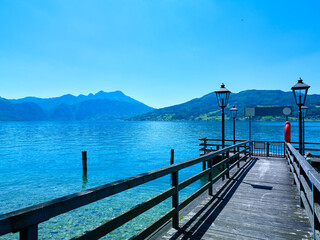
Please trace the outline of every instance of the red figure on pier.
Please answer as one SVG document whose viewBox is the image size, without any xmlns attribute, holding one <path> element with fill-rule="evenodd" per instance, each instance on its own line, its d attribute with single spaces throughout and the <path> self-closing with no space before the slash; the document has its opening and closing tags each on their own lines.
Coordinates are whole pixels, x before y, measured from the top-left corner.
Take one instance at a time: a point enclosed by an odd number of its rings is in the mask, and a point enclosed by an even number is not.
<svg viewBox="0 0 320 240">
<path fill-rule="evenodd" d="M 285 126 L 285 140 L 286 142 L 290 142 L 291 140 L 291 126 L 289 121 L 286 121 Z"/>
</svg>

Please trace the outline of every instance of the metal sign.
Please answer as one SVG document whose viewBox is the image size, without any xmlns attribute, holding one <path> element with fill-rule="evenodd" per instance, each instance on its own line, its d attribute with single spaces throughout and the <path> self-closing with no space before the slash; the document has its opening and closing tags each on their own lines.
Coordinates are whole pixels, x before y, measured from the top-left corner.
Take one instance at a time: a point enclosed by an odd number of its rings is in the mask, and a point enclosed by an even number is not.
<svg viewBox="0 0 320 240">
<path fill-rule="evenodd" d="M 271 145 L 275 147 L 280 147 L 281 145 L 281 143 L 279 142 L 272 142 Z"/>
<path fill-rule="evenodd" d="M 293 110 L 289 107 L 285 107 L 284 109 L 283 107 L 283 114 L 287 116 L 291 115 L 292 111 Z"/>
<path fill-rule="evenodd" d="M 244 113 L 245 117 L 252 117 L 275 116 L 291 116 L 293 111 L 292 107 L 290 106 L 262 106 L 260 107 L 245 107 L 245 109 Z"/>
<path fill-rule="evenodd" d="M 245 117 L 251 117 L 255 116 L 255 107 L 246 107 L 245 110 Z"/>
<path fill-rule="evenodd" d="M 265 149 L 265 142 L 254 142 L 254 149 Z"/>
</svg>

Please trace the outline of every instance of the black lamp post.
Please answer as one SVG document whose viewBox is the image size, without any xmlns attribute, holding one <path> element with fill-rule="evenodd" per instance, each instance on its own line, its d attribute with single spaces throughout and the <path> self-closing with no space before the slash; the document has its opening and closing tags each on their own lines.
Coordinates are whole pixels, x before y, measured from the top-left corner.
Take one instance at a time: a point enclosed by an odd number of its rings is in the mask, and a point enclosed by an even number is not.
<svg viewBox="0 0 320 240">
<path fill-rule="evenodd" d="M 231 115 L 231 116 L 233 119 L 233 139 L 234 145 L 236 144 L 235 137 L 235 120 L 237 116 L 237 113 L 238 109 L 234 106 L 230 109 Z"/>
<path fill-rule="evenodd" d="M 302 138 L 303 144 L 303 156 L 305 153 L 305 118 L 307 115 L 308 107 L 304 106 L 301 107 L 303 122 L 303 140 Z"/>
<path fill-rule="evenodd" d="M 218 103 L 222 110 L 222 147 L 223 149 L 225 145 L 224 143 L 225 137 L 224 120 L 224 109 L 227 105 L 228 103 L 228 99 L 231 92 L 227 89 L 226 89 L 224 84 L 222 82 L 221 88 L 216 91 L 215 91 L 217 98 Z"/>
<path fill-rule="evenodd" d="M 303 81 L 301 78 L 297 81 L 299 82 L 291 88 L 293 91 L 293 92 L 297 106 L 298 104 L 299 110 L 299 153 L 302 154 L 303 154 L 302 139 L 302 113 L 301 108 L 305 103 L 305 102 L 307 95 L 308 89 L 311 87 L 308 85 L 303 83 Z"/>
</svg>

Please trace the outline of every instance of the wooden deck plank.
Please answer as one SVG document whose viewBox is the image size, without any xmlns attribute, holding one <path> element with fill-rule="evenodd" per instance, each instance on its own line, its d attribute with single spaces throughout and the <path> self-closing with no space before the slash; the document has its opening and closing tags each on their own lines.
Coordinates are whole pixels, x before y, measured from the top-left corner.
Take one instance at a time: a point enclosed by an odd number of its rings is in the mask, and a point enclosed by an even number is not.
<svg viewBox="0 0 320 240">
<path fill-rule="evenodd" d="M 259 158 L 253 158 L 245 164 L 240 169 L 233 177 L 214 186 L 214 196 L 206 198 L 179 222 L 179 230 L 171 229 L 159 239 L 266 239 L 312 239 L 312 229 L 308 218 L 304 209 L 299 207 L 299 200 L 297 188 L 293 183 L 293 179 L 285 159 Z"/>
</svg>

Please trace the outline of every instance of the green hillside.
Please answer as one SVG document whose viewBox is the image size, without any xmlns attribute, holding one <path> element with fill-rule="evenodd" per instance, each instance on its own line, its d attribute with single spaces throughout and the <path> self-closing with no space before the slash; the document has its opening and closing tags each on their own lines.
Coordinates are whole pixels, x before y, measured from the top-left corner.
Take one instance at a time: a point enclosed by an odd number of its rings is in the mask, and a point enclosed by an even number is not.
<svg viewBox="0 0 320 240">
<path fill-rule="evenodd" d="M 202 97 L 194 99 L 185 103 L 169 107 L 158 109 L 150 112 L 130 119 L 130 120 L 145 121 L 175 121 L 208 120 L 216 120 L 221 118 L 221 110 L 218 105 L 215 93 L 210 93 Z M 231 94 L 229 100 L 228 106 L 225 110 L 227 118 L 230 117 L 230 113 L 229 109 L 234 105 L 238 108 L 238 118 L 244 118 L 244 111 L 245 107 L 270 106 L 293 106 L 293 117 L 298 117 L 298 108 L 295 104 L 294 98 L 292 92 L 285 92 L 278 90 L 247 90 L 237 93 Z M 320 120 L 320 95 L 308 95 L 307 98 L 306 104 L 309 108 L 307 119 Z M 276 118 L 264 117 L 262 118 L 256 117 L 257 120 L 268 120 Z"/>
</svg>

